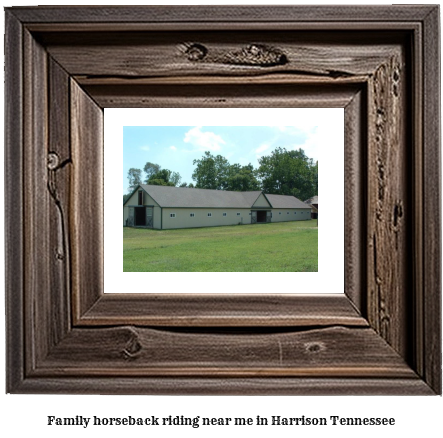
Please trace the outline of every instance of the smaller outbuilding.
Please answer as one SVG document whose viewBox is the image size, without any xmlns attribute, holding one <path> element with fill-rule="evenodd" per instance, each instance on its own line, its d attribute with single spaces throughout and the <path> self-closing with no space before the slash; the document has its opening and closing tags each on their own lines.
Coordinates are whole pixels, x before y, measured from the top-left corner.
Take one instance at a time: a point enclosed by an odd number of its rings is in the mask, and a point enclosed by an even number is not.
<svg viewBox="0 0 443 438">
<path fill-rule="evenodd" d="M 123 226 L 165 229 L 204 227 L 291 221 L 311 219 L 311 207 L 293 196 L 266 194 L 260 191 L 241 192 L 149 185 L 140 184 L 123 205 Z"/>
<path fill-rule="evenodd" d="M 318 196 L 315 196 L 305 201 L 304 202 L 312 207 L 311 212 L 311 218 L 314 219 L 318 219 Z"/>
</svg>

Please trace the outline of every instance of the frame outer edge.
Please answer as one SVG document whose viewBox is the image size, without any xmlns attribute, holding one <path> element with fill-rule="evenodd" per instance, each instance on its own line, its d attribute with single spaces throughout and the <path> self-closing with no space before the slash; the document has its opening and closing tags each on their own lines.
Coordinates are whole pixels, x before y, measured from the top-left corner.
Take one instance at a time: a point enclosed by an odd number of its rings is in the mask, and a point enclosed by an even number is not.
<svg viewBox="0 0 443 438">
<path fill-rule="evenodd" d="M 276 6 L 262 5 L 203 5 L 191 8 L 184 8 L 173 4 L 173 6 L 104 7 L 96 6 L 85 7 L 80 6 L 54 7 L 49 6 L 25 7 L 15 7 L 9 8 L 19 20 L 28 23 L 55 23 L 59 22 L 70 23 L 80 22 L 85 23 L 126 23 L 130 22 L 179 23 L 193 22 L 198 23 L 213 22 L 241 22 L 245 23 L 252 22 L 301 22 L 314 21 L 319 22 L 373 21 L 397 21 L 422 20 L 432 11 L 433 5 L 414 5 L 410 6 L 396 5 L 376 5 L 372 6 L 364 5 L 355 6 L 301 5 L 297 6 L 291 5 Z"/>
<path fill-rule="evenodd" d="M 7 373 L 6 386 L 8 391 L 20 392 L 20 388 L 24 388 L 24 351 L 23 302 L 24 280 L 23 258 L 24 254 L 23 213 L 23 56 L 22 14 L 18 8 L 7 8 L 5 12 L 6 29 L 5 112 L 5 209 L 5 244 L 6 266 L 5 274 L 6 288 L 6 316 L 8 329 L 6 334 L 7 358 Z M 422 355 L 424 362 L 424 379 L 434 391 L 441 393 L 441 308 L 441 283 L 440 279 L 441 261 L 441 217 L 440 208 L 441 204 L 440 191 L 435 189 L 435 183 L 440 184 L 440 121 L 434 119 L 440 112 L 440 71 L 439 48 L 439 7 L 428 7 L 406 8 L 411 16 L 415 11 L 415 20 L 423 20 L 424 44 L 423 82 L 425 107 L 423 117 L 423 256 L 423 278 L 424 289 L 422 317 L 424 348 L 416 353 Z M 44 16 L 51 16 L 54 12 L 54 20 L 62 14 L 67 15 L 70 7 L 56 13 L 50 8 L 40 8 L 29 8 L 31 16 L 36 10 L 39 19 L 42 11 Z M 383 8 L 386 21 L 404 19 L 403 15 L 396 15 L 396 9 Z M 239 21 L 242 16 L 239 9 L 233 12 L 233 19 Z M 90 23 L 104 21 L 104 16 L 89 19 Z M 287 20 L 302 21 L 291 14 Z M 219 14 L 219 20 L 223 19 L 225 11 Z M 334 21 L 331 17 L 327 18 L 323 17 L 324 21 Z M 373 19 L 378 18 L 373 9 Z M 129 21 L 131 17 L 124 17 L 124 21 Z M 343 20 L 352 18 L 348 14 Z M 175 17 L 178 22 L 185 19 Z M 250 20 L 260 18 L 254 15 Z M 17 189 L 20 195 L 17 202 Z M 153 20 L 160 19 L 154 16 Z"/>
<path fill-rule="evenodd" d="M 193 395 L 248 395 L 263 396 L 264 391 L 268 395 L 295 396 L 376 395 L 380 396 L 393 395 L 401 396 L 410 395 L 433 395 L 430 389 L 421 379 L 388 379 L 368 378 L 360 379 L 326 378 L 322 379 L 304 378 L 209 378 L 147 378 L 141 379 L 128 377 L 104 378 L 89 377 L 85 379 L 59 378 L 31 379 L 27 380 L 21 389 L 20 393 L 29 394 L 51 394 L 60 393 L 60 388 L 64 388 L 64 394 L 111 394 L 120 395 L 124 394 L 135 395 L 145 394 L 154 395 L 176 395 L 180 394 Z"/>
<path fill-rule="evenodd" d="M 424 61 L 423 65 L 424 77 L 424 118 L 423 122 L 424 154 L 423 170 L 424 204 L 423 255 L 424 259 L 423 268 L 424 298 L 423 318 L 424 340 L 424 351 L 418 354 L 423 354 L 424 364 L 424 378 L 431 388 L 439 394 L 442 394 L 441 369 L 441 227 L 441 156 L 440 149 L 441 145 L 440 82 L 440 8 L 436 6 L 424 21 Z"/>
<path fill-rule="evenodd" d="M 22 104 L 23 88 L 23 57 L 22 46 L 23 42 L 22 25 L 7 9 L 5 15 L 5 137 L 5 179 L 4 183 L 5 191 L 5 289 L 7 330 L 6 335 L 6 360 L 7 364 L 6 379 L 6 392 L 13 392 L 22 384 L 24 376 L 24 328 L 22 324 L 23 318 L 23 290 L 24 286 L 23 275 L 24 271 L 23 262 L 24 247 L 23 232 L 23 108 Z"/>
</svg>

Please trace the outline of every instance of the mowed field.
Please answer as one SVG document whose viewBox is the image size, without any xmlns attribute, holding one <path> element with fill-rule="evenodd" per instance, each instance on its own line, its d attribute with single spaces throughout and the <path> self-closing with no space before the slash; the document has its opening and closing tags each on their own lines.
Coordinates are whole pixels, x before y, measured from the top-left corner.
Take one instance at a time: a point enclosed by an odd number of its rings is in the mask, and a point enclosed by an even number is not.
<svg viewBox="0 0 443 438">
<path fill-rule="evenodd" d="M 278 223 L 172 230 L 160 230 L 124 228 L 123 255 L 124 272 L 290 272 L 318 272 L 318 237 L 317 220 Z"/>
</svg>

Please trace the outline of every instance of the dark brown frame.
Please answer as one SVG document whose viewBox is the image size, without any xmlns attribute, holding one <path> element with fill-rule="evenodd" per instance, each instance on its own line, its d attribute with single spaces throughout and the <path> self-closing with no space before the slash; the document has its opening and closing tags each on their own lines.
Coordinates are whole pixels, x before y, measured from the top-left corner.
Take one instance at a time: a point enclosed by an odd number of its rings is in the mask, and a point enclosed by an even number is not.
<svg viewBox="0 0 443 438">
<path fill-rule="evenodd" d="M 19 393 L 372 394 L 441 394 L 440 211 L 439 6 L 309 7 L 200 7 L 43 7 L 6 9 L 6 130 L 5 143 L 7 354 L 7 392 Z M 98 206 L 102 205 L 103 107 L 338 106 L 345 108 L 345 225 L 345 295 L 224 295 L 103 295 L 103 216 Z"/>
</svg>

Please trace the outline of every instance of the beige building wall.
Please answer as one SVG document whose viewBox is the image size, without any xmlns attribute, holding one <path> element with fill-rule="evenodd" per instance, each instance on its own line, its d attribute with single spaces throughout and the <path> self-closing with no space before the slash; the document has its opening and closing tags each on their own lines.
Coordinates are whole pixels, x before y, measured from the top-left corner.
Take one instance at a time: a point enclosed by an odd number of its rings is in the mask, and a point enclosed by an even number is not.
<svg viewBox="0 0 443 438">
<path fill-rule="evenodd" d="M 157 229 L 161 229 L 161 211 L 162 211 L 161 207 L 157 206 L 154 206 L 153 211 L 153 228 Z"/>
<path fill-rule="evenodd" d="M 270 206 L 263 194 L 260 194 L 260 195 L 253 205 L 253 208 L 265 207 L 270 208 Z"/>
<path fill-rule="evenodd" d="M 283 222 L 290 221 L 311 220 L 311 214 L 310 209 L 272 209 L 272 217 L 271 222 Z"/>
<path fill-rule="evenodd" d="M 251 223 L 250 209 L 246 209 L 200 208 L 162 208 L 162 219 L 163 229 L 184 228 L 205 227 L 218 226 L 237 225 L 240 223 L 247 224 Z M 175 217 L 171 217 L 171 214 L 175 214 Z M 212 216 L 207 216 L 210 212 Z M 226 212 L 226 216 L 222 215 Z"/>
</svg>

